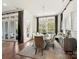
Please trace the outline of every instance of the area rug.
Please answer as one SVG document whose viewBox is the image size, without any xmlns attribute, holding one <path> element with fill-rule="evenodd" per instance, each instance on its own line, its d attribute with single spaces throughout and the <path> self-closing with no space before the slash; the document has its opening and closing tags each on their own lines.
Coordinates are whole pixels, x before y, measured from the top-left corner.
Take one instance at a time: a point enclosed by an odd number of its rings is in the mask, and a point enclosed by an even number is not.
<svg viewBox="0 0 79 59">
<path fill-rule="evenodd" d="M 55 47 L 53 49 L 52 47 L 47 50 L 45 50 L 43 51 L 43 55 L 42 57 L 41 52 L 37 52 L 37 54 L 35 54 L 35 50 L 34 46 L 30 45 L 32 46 L 28 46 L 21 50 L 18 54 L 18 55 L 31 58 L 32 59 L 64 59 L 65 56 L 64 55 L 63 51 L 57 43 L 55 41 Z M 57 45 L 57 46 L 56 47 L 56 45 Z"/>
<path fill-rule="evenodd" d="M 35 54 L 35 50 L 33 46 L 28 46 L 26 47 L 19 52 L 18 55 L 31 58 L 36 59 L 40 59 L 41 56 L 41 59 L 45 59 L 43 57 L 45 56 L 40 55 L 42 54 L 37 52 L 37 54 Z"/>
</svg>

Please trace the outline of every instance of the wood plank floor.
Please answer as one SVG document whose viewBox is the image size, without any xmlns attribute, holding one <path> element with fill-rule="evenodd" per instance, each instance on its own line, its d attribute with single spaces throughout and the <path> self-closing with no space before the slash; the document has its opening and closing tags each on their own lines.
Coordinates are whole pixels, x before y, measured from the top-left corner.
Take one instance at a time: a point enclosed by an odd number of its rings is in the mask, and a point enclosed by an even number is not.
<svg viewBox="0 0 79 59">
<path fill-rule="evenodd" d="M 13 48 L 13 43 L 7 42 L 3 42 L 2 49 L 2 59 L 33 59 L 35 58 L 31 58 L 17 55 L 18 52 L 22 50 L 22 49 L 30 44 L 30 42 L 25 44 L 16 44 L 15 48 L 14 46 Z M 77 59 L 72 56 L 67 54 L 65 54 L 63 50 L 57 42 L 55 42 L 55 48 L 53 49 L 50 48 L 49 51 L 50 49 L 49 53 L 48 50 L 44 53 L 46 54 L 43 59 L 75 59 Z M 51 53 L 52 51 L 56 53 Z M 31 53 L 30 50 L 29 53 Z M 41 59 L 41 57 L 38 58 Z M 64 58 L 62 58 L 62 57 L 63 57 Z"/>
</svg>

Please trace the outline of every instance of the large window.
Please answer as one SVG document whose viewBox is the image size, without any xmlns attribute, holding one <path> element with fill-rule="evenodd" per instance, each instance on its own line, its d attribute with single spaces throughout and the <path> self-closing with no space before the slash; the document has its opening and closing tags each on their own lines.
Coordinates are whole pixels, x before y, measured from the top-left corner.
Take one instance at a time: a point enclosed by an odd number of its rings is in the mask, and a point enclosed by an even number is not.
<svg viewBox="0 0 79 59">
<path fill-rule="evenodd" d="M 39 18 L 39 32 L 42 33 L 55 33 L 55 17 L 47 17 L 43 18 Z"/>
</svg>

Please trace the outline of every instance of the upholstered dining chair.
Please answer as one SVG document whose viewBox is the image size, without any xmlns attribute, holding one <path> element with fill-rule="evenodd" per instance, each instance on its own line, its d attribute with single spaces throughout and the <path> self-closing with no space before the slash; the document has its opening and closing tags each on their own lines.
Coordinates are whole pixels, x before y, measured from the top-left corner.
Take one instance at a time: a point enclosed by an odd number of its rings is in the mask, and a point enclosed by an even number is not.
<svg viewBox="0 0 79 59">
<path fill-rule="evenodd" d="M 55 36 L 55 34 L 51 36 L 50 44 L 54 49 L 54 42 L 56 34 Z"/>
<path fill-rule="evenodd" d="M 34 36 L 35 48 L 35 55 L 39 50 L 42 54 L 43 55 L 44 44 L 43 37 L 44 36 Z"/>
</svg>

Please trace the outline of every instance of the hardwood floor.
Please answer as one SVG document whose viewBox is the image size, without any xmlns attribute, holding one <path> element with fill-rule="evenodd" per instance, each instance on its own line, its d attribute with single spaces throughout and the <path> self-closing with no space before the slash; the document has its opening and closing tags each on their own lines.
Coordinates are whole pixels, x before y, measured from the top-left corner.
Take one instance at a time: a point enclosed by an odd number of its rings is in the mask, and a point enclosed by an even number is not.
<svg viewBox="0 0 79 59">
<path fill-rule="evenodd" d="M 14 48 L 13 43 L 7 42 L 3 42 L 2 49 L 2 58 L 5 59 L 36 59 L 34 58 L 26 57 L 18 55 L 17 55 L 19 51 L 20 51 L 31 44 L 31 42 L 25 43 L 27 44 L 18 44 L 18 42 Z M 54 45 L 56 46 L 53 48 L 49 48 L 49 49 L 44 51 L 44 57 L 42 58 L 42 57 L 38 55 L 37 57 L 40 57 L 38 59 L 77 59 L 72 56 L 67 54 L 65 54 L 65 53 L 59 44 L 55 41 L 54 43 L 56 43 Z M 29 53 L 31 54 L 30 50 Z M 27 54 L 28 54 L 28 53 L 27 52 Z"/>
</svg>

